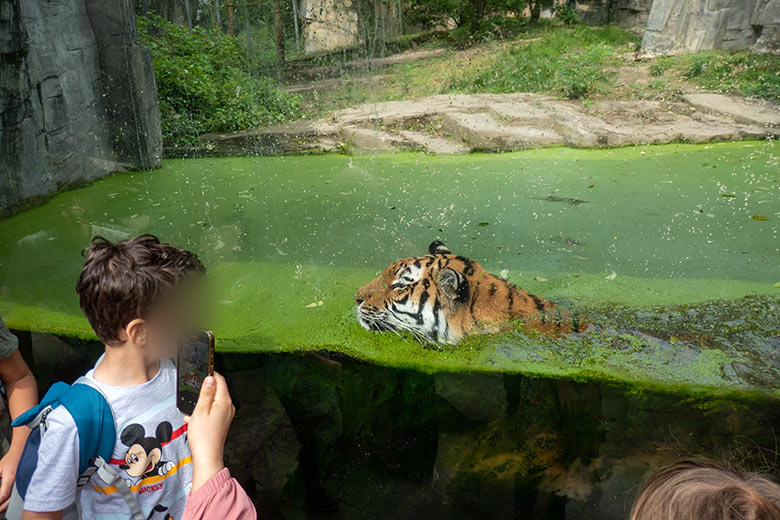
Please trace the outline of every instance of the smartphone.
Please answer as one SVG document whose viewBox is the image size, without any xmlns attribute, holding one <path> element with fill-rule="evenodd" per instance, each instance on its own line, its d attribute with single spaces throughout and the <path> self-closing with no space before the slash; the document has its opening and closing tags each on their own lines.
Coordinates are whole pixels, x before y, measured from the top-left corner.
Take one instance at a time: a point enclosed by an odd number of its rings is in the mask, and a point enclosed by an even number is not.
<svg viewBox="0 0 780 520">
<path fill-rule="evenodd" d="M 177 409 L 187 415 L 191 415 L 197 402 L 201 386 L 205 378 L 214 373 L 214 334 L 210 331 L 198 331 L 189 335 L 183 342 L 178 352 L 177 367 Z"/>
</svg>

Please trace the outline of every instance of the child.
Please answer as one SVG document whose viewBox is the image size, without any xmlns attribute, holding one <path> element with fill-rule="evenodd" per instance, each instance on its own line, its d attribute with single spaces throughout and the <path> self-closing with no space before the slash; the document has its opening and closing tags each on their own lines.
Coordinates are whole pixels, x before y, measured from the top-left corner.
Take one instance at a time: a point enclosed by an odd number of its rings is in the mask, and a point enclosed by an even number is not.
<svg viewBox="0 0 780 520">
<path fill-rule="evenodd" d="M 720 463 L 698 460 L 679 460 L 659 470 L 641 488 L 632 510 L 631 520 L 780 520 L 780 486 L 760 476 L 743 472 Z"/>
<path fill-rule="evenodd" d="M 194 254 L 160 242 L 153 235 L 142 235 L 114 244 L 96 236 L 87 252 L 87 258 L 76 286 L 81 308 L 99 339 L 105 344 L 105 353 L 85 376 L 102 392 L 111 406 L 117 427 L 117 436 L 110 465 L 123 477 L 146 518 L 180 519 L 192 481 L 191 455 L 186 440 L 183 416 L 176 408 L 176 369 L 172 357 L 187 327 L 184 310 L 188 305 L 186 287 L 206 270 Z M 73 419 L 64 407 L 57 407 L 47 416 L 47 429 L 38 452 L 38 463 L 25 496 L 23 520 L 60 518 L 78 496 L 82 519 L 128 518 L 131 510 L 116 486 L 109 486 L 94 473 L 77 496 L 77 483 L 79 459 L 78 433 Z"/>
<path fill-rule="evenodd" d="M 8 329 L 0 318 L 0 379 L 3 384 L 8 400 L 8 409 L 12 419 L 21 413 L 37 404 L 37 386 L 33 376 L 18 350 L 18 340 Z M 15 479 L 16 469 L 26 441 L 30 431 L 28 427 L 18 427 L 13 429 L 10 446 L 7 452 L 0 460 L 0 514 L 8 508 L 8 502 Z"/>
</svg>

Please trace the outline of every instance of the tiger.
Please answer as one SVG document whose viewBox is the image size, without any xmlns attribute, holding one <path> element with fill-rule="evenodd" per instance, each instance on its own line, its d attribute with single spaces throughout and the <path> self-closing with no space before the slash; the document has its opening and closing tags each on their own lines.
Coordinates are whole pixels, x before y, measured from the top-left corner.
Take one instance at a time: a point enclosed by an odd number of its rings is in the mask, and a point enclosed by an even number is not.
<svg viewBox="0 0 780 520">
<path fill-rule="evenodd" d="M 418 340 L 433 343 L 456 344 L 467 335 L 502 332 L 509 320 L 518 318 L 524 321 L 526 327 L 554 336 L 584 331 L 588 326 L 584 317 L 559 309 L 551 302 L 522 290 L 506 280 L 486 272 L 477 262 L 452 253 L 443 242 L 438 240 L 431 243 L 425 256 L 405 258 L 392 263 L 376 278 L 356 291 L 357 317 L 361 326 L 368 331 L 410 332 Z"/>
</svg>

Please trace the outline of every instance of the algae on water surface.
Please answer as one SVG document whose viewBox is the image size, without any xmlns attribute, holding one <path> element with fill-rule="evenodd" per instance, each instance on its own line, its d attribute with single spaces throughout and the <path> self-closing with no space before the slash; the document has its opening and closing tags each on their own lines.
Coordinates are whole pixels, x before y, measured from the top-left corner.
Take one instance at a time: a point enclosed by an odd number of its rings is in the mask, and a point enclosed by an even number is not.
<svg viewBox="0 0 780 520">
<path fill-rule="evenodd" d="M 379 363 L 433 370 L 511 371 L 542 375 L 607 379 L 679 388 L 762 393 L 778 397 L 773 388 L 779 365 L 771 354 L 780 328 L 777 323 L 780 205 L 780 171 L 775 144 L 771 141 L 697 145 L 675 145 L 607 150 L 543 149 L 509 154 L 444 157 L 417 155 L 229 158 L 167 161 L 161 171 L 121 174 L 58 196 L 38 208 L 0 222 L 0 312 L 13 327 L 87 337 L 91 331 L 79 311 L 73 286 L 82 262 L 80 252 L 95 234 L 116 240 L 146 231 L 201 254 L 219 290 L 219 316 L 214 325 L 219 347 L 223 351 L 334 350 Z M 535 293 L 588 311 L 595 316 L 595 330 L 578 338 L 549 339 L 521 333 L 471 339 L 456 347 L 431 348 L 392 335 L 363 332 L 354 318 L 354 291 L 393 260 L 424 253 L 429 242 L 443 239 L 450 248 Z M 675 321 L 690 312 L 723 318 L 704 327 L 702 320 Z M 722 299 L 723 303 L 697 305 L 683 312 L 668 306 L 691 304 Z M 748 324 L 733 331 L 724 324 L 741 320 Z"/>
</svg>

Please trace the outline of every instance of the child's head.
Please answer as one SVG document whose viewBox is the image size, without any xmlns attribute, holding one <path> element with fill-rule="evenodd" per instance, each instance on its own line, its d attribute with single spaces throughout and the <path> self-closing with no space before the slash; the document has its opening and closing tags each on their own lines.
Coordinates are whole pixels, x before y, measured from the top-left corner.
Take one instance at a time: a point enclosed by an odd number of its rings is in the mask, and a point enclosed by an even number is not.
<svg viewBox="0 0 780 520">
<path fill-rule="evenodd" d="M 95 237 L 86 252 L 87 258 L 76 285 L 76 291 L 79 295 L 81 308 L 99 339 L 109 346 L 119 346 L 130 342 L 149 349 L 151 354 L 161 356 L 170 355 L 187 325 L 186 306 L 180 294 L 186 285 L 206 270 L 195 254 L 161 242 L 156 236 L 145 234 L 113 244 L 101 237 Z"/>
<path fill-rule="evenodd" d="M 780 520 L 780 486 L 763 477 L 743 472 L 720 463 L 697 460 L 681 460 L 664 467 L 654 474 L 642 487 L 632 509 L 631 520 Z"/>
</svg>

